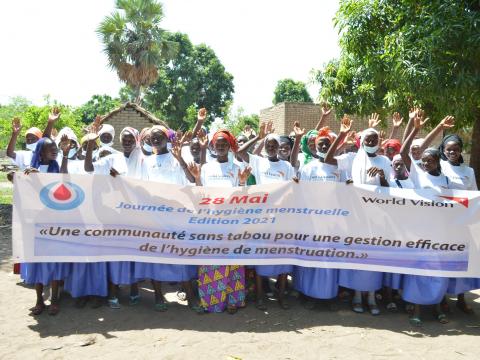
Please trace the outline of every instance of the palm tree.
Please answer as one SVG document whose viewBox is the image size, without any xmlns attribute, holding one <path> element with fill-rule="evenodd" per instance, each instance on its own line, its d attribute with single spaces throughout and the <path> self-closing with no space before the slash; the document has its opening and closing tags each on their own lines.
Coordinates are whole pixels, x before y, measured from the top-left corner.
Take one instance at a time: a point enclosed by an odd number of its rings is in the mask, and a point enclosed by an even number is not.
<svg viewBox="0 0 480 360">
<path fill-rule="evenodd" d="M 171 60 L 176 54 L 178 47 L 177 43 L 165 40 L 166 31 L 159 26 L 163 16 L 162 5 L 155 0 L 116 0 L 116 10 L 111 15 L 106 17 L 98 27 L 97 32 L 104 45 L 103 51 L 107 56 L 110 67 L 116 71 L 121 81 L 123 81 L 135 91 L 136 103 L 140 103 L 143 89 L 156 81 L 158 76 L 158 67 L 162 62 Z"/>
</svg>

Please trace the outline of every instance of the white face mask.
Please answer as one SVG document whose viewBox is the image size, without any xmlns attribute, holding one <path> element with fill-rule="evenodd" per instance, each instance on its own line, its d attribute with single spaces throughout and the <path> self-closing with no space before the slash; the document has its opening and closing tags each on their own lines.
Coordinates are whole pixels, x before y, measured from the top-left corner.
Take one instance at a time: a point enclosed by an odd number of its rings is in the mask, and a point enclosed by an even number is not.
<svg viewBox="0 0 480 360">
<path fill-rule="evenodd" d="M 74 149 L 70 149 L 68 155 L 68 157 L 69 159 L 74 157 L 76 155 L 77 151 L 77 149 L 73 148 Z"/>
<path fill-rule="evenodd" d="M 111 143 L 105 143 L 101 142 L 101 143 L 103 146 L 107 146 L 111 147 L 113 145 L 113 141 L 109 142 Z"/>
<path fill-rule="evenodd" d="M 326 155 L 326 153 L 318 152 L 317 150 L 316 155 L 320 158 L 325 159 Z"/>
<path fill-rule="evenodd" d="M 378 144 L 377 146 L 370 147 L 365 145 L 363 145 L 363 149 L 368 153 L 371 154 L 375 154 L 379 148 Z"/>
<path fill-rule="evenodd" d="M 81 151 L 82 156 L 84 156 L 85 157 L 87 152 L 85 152 L 87 151 L 82 148 L 82 153 Z"/>
<path fill-rule="evenodd" d="M 36 143 L 26 144 L 26 147 L 28 150 L 35 151 L 37 143 L 38 142 L 34 142 Z"/>
<path fill-rule="evenodd" d="M 153 146 L 151 146 L 146 143 L 144 143 L 143 146 L 143 148 L 146 152 L 151 153 L 152 153 L 153 148 L 151 147 Z"/>
</svg>

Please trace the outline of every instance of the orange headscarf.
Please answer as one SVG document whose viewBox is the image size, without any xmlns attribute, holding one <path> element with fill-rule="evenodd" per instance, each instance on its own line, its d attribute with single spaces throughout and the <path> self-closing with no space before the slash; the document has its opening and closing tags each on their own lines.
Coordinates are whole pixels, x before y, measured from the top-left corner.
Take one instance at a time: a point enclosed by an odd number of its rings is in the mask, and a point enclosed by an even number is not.
<svg viewBox="0 0 480 360">
<path fill-rule="evenodd" d="M 331 144 L 333 142 L 335 138 L 327 125 L 319 130 L 317 137 L 315 139 L 316 146 L 321 138 L 328 138 Z"/>
<path fill-rule="evenodd" d="M 213 135 L 212 139 L 212 143 L 214 146 L 216 142 L 219 137 L 222 137 L 226 139 L 230 146 L 230 148 L 233 152 L 237 152 L 238 148 L 238 144 L 236 139 L 234 135 L 229 131 L 224 129 L 225 130 L 219 130 Z"/>
</svg>

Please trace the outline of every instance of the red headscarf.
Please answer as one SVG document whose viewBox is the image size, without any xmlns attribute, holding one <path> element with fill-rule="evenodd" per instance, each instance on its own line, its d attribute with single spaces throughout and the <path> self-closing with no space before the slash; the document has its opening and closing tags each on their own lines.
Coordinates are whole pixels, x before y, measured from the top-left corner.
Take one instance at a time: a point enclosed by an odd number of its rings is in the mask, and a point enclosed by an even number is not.
<svg viewBox="0 0 480 360">
<path fill-rule="evenodd" d="M 317 145 L 320 139 L 323 138 L 328 138 L 331 144 L 333 142 L 335 138 L 332 133 L 328 126 L 325 126 L 320 129 L 316 138 L 315 139 L 315 144 Z"/>
<path fill-rule="evenodd" d="M 219 130 L 213 135 L 212 140 L 212 145 L 213 143 L 214 147 L 216 142 L 219 137 L 222 137 L 226 139 L 230 146 L 230 148 L 233 152 L 237 152 L 238 148 L 238 144 L 236 139 L 235 137 L 230 131 L 226 130 Z"/>
<path fill-rule="evenodd" d="M 387 147 L 393 148 L 395 151 L 394 155 L 399 154 L 400 152 L 401 146 L 401 142 L 397 139 L 390 139 L 386 141 L 385 141 L 383 145 L 383 147 L 386 151 Z"/>
</svg>

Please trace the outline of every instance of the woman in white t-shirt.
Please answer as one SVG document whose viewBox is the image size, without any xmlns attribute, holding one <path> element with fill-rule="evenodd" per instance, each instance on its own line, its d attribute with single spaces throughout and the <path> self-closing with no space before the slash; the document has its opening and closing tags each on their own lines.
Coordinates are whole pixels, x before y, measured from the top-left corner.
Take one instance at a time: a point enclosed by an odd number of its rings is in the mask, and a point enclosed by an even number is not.
<svg viewBox="0 0 480 360">
<path fill-rule="evenodd" d="M 248 163 L 256 180 L 256 185 L 284 182 L 294 179 L 295 171 L 291 164 L 278 158 L 279 147 L 281 142 L 279 136 L 274 134 L 269 134 L 265 139 L 265 150 L 268 157 L 264 158 L 256 155 L 249 154 L 247 150 L 251 145 L 265 136 L 265 124 L 262 124 L 259 134 L 247 142 L 238 152 L 242 159 Z M 262 284 L 262 276 L 271 277 L 278 277 L 278 283 L 279 305 L 287 310 L 289 306 L 285 299 L 285 293 L 288 273 L 292 273 L 293 265 L 261 265 L 255 266 L 257 277 L 256 276 L 257 299 L 257 308 L 261 310 L 266 310 Z"/>
<path fill-rule="evenodd" d="M 14 118 L 12 121 L 12 133 L 6 152 L 7 157 L 9 157 L 13 164 L 14 164 L 22 171 L 29 166 L 32 159 L 32 154 L 36 147 L 36 143 L 42 138 L 42 131 L 35 127 L 28 129 L 25 133 L 26 150 L 21 150 L 15 151 L 15 146 L 22 127 L 20 118 Z"/>
<path fill-rule="evenodd" d="M 231 314 L 235 313 L 237 309 L 245 306 L 246 291 L 245 286 L 245 270 L 244 266 L 232 265 L 204 265 L 198 267 L 198 288 L 201 306 L 208 312 L 222 312 L 226 309 Z M 194 177 L 197 186 L 227 187 L 244 186 L 250 173 L 250 167 L 243 170 L 230 159 L 229 152 L 237 152 L 238 146 L 235 137 L 227 130 L 219 130 L 212 137 L 212 145 L 216 154 L 216 159 L 209 162 L 200 167 L 193 163 L 189 165 L 189 171 Z"/>
<path fill-rule="evenodd" d="M 96 145 L 98 134 L 91 134 L 88 139 L 87 148 L 84 165 L 85 171 L 89 173 L 117 176 L 120 175 L 131 177 L 140 180 L 145 172 L 144 156 L 140 148 L 139 135 L 138 130 L 130 127 L 125 127 L 120 134 L 120 141 L 123 149 L 123 153 L 113 154 L 104 157 L 93 163 L 93 150 Z M 130 285 L 130 303 L 133 305 L 138 303 L 139 299 L 137 282 L 134 276 L 134 263 L 127 261 L 115 261 L 113 262 L 108 262 L 109 296 L 108 302 L 110 307 L 116 309 L 120 307 L 118 297 L 119 289 L 119 285 Z"/>
<path fill-rule="evenodd" d="M 387 157 L 376 154 L 379 147 L 379 133 L 374 128 L 370 128 L 363 131 L 360 138 L 360 148 L 354 159 L 352 167 L 352 179 L 355 184 L 364 184 L 388 187 L 388 179 L 390 178 L 391 166 L 390 161 Z M 354 297 L 352 302 L 353 310 L 358 313 L 363 313 L 364 309 L 362 303 L 362 292 L 368 292 L 368 306 L 372 315 L 379 315 L 380 311 L 376 303 L 375 292 L 381 288 L 383 284 L 383 272 L 341 269 L 339 273 L 339 285 L 355 290 Z"/>
<path fill-rule="evenodd" d="M 186 177 L 186 172 L 190 176 L 186 164 L 180 156 L 180 146 L 174 146 L 170 152 L 167 148 L 168 140 L 168 130 L 163 126 L 156 125 L 152 127 L 149 132 L 152 149 L 154 153 L 145 160 L 144 173 L 142 179 L 162 183 L 154 186 L 161 186 L 161 184 L 168 184 L 187 185 L 189 182 Z M 136 280 L 147 279 L 151 279 L 155 294 L 155 310 L 164 312 L 168 309 L 167 303 L 162 293 L 161 282 L 181 282 L 186 294 L 189 307 L 197 312 L 203 312 L 203 310 L 199 305 L 194 294 L 191 282 L 196 276 L 197 271 L 196 266 L 188 265 L 135 262 L 134 267 L 134 275 Z"/>
<path fill-rule="evenodd" d="M 450 186 L 452 189 L 472 191 L 478 191 L 475 174 L 473 168 L 466 166 L 462 157 L 463 145 L 462 139 L 457 134 L 451 134 L 444 137 L 439 148 L 441 159 L 442 172 L 447 176 L 450 181 Z M 449 285 L 447 293 L 457 295 L 457 307 L 464 312 L 468 314 L 473 314 L 473 309 L 466 302 L 464 293 L 468 291 L 480 288 L 480 278 L 450 278 Z"/>
<path fill-rule="evenodd" d="M 425 122 L 423 112 L 421 112 L 414 118 L 414 125 L 413 129 L 402 146 L 400 153 L 406 167 L 410 172 L 410 178 L 416 189 L 434 189 L 438 191 L 450 188 L 450 181 L 442 172 L 440 164 L 440 153 L 437 149 L 431 148 L 424 150 L 421 156 L 421 167 L 416 164 L 409 155 L 409 150 L 413 140 L 422 127 Z M 411 323 L 418 326 L 421 325 L 421 305 L 435 305 L 435 315 L 440 323 L 447 323 L 448 319 L 442 309 L 441 302 L 447 291 L 449 279 L 445 277 L 440 277 L 413 275 L 404 275 L 402 287 L 403 291 L 402 296 L 405 301 L 414 304 L 414 309 L 410 319 Z"/>
</svg>

